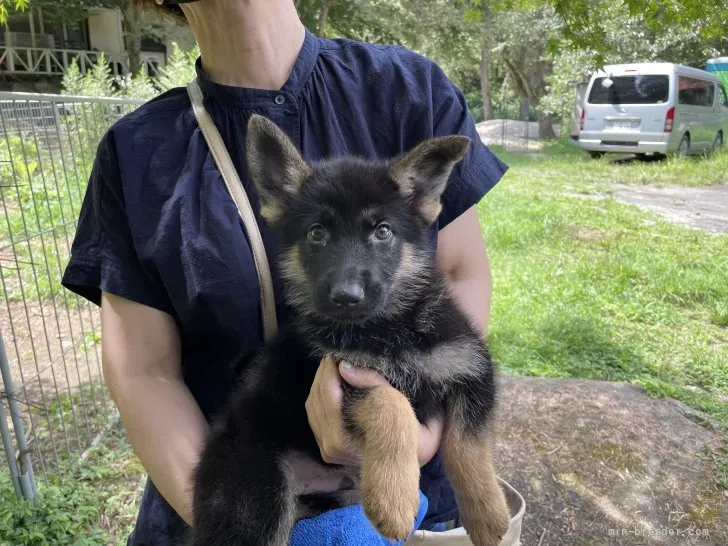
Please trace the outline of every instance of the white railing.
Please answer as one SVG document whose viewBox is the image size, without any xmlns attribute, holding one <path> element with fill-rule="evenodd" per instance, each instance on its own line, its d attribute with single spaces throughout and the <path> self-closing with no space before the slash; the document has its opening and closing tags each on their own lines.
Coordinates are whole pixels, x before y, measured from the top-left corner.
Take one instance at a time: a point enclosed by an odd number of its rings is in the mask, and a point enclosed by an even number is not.
<svg viewBox="0 0 728 546">
<path fill-rule="evenodd" d="M 0 49 L 0 74 L 31 75 L 62 76 L 75 59 L 81 72 L 87 72 L 97 61 L 102 52 L 66 49 L 56 49 L 21 47 L 2 45 Z M 120 56 L 104 53 L 105 57 L 112 71 L 115 76 L 122 75 L 128 72 L 128 59 Z M 142 61 L 148 69 L 153 68 L 152 58 L 145 58 L 142 51 Z"/>
</svg>

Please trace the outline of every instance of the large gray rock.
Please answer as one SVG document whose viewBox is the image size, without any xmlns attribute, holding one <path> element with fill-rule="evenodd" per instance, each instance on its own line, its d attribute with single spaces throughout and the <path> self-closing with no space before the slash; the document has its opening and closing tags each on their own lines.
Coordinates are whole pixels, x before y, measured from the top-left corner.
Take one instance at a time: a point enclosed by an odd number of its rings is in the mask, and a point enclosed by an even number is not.
<svg viewBox="0 0 728 546">
<path fill-rule="evenodd" d="M 716 466 L 708 454 L 722 449 L 722 439 L 711 427 L 712 419 L 675 401 L 651 399 L 637 386 L 607 382 L 503 376 L 497 432 L 497 461 L 499 474 L 523 495 L 527 504 L 522 537 L 523 546 L 612 545 L 619 544 L 728 545 L 728 495 L 716 486 Z"/>
</svg>

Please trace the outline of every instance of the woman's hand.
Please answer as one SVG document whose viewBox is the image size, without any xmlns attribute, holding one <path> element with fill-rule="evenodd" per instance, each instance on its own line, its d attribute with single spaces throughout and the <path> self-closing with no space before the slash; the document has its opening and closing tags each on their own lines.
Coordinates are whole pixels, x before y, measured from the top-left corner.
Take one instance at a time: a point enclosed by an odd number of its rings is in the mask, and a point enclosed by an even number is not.
<svg viewBox="0 0 728 546">
<path fill-rule="evenodd" d="M 355 369 L 342 362 L 338 365 L 328 356 L 321 361 L 305 405 L 309 423 L 317 441 L 323 460 L 331 464 L 359 466 L 361 462 L 361 457 L 344 431 L 341 409 L 343 395 L 342 380 L 354 387 L 363 388 L 370 388 L 389 384 L 385 378 L 374 370 Z M 418 452 L 418 459 L 421 466 L 430 461 L 439 448 L 443 427 L 440 419 L 425 425 L 420 425 Z"/>
</svg>

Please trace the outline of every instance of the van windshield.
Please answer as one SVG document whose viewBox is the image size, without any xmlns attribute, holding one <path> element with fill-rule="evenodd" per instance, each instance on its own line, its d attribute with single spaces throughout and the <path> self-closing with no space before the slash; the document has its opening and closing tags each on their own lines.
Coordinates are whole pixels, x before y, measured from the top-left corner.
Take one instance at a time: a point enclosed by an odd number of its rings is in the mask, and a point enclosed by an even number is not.
<svg viewBox="0 0 728 546">
<path fill-rule="evenodd" d="M 659 104 L 667 102 L 669 94 L 669 75 L 636 75 L 634 76 L 616 76 L 611 78 L 613 84 L 609 87 L 604 87 L 601 83 L 607 78 L 601 77 L 595 79 L 587 101 L 592 104 Z"/>
</svg>

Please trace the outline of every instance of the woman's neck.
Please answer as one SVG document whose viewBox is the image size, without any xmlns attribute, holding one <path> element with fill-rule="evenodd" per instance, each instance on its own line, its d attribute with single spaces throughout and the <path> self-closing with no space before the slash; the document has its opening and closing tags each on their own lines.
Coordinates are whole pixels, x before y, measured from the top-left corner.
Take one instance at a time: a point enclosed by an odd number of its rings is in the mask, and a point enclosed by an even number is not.
<svg viewBox="0 0 728 546">
<path fill-rule="evenodd" d="M 209 0 L 197 3 L 181 4 L 200 48 L 202 66 L 209 77 L 215 82 L 226 85 L 250 88 L 278 90 L 286 83 L 305 39 L 305 29 L 299 18 L 292 0 Z"/>
</svg>

